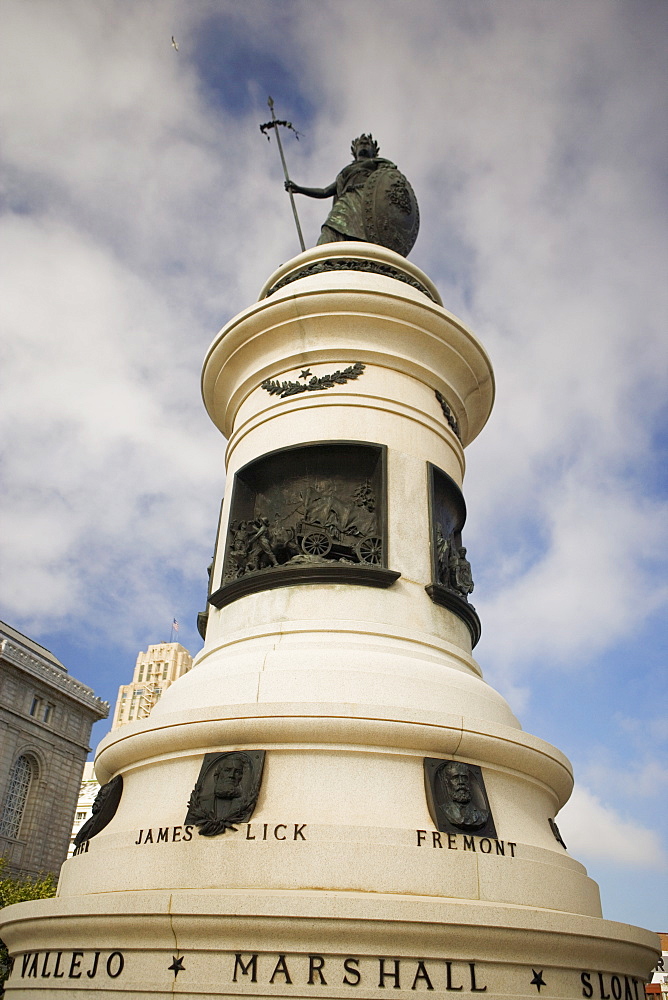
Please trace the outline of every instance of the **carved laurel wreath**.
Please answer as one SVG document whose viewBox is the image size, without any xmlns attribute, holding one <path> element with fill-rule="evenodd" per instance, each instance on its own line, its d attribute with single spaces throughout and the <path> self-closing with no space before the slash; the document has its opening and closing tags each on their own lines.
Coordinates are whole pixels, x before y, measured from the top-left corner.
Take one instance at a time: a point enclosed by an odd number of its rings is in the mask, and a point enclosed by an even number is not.
<svg viewBox="0 0 668 1000">
<path fill-rule="evenodd" d="M 314 375 L 309 381 L 302 383 L 285 381 L 281 382 L 267 379 L 260 386 L 273 395 L 278 395 L 282 398 L 309 391 L 320 391 L 358 378 L 364 371 L 365 365 L 361 363 L 356 363 L 343 370 L 339 370 L 331 374 L 318 377 Z"/>
<path fill-rule="evenodd" d="M 206 810 L 201 803 L 202 785 L 199 781 L 192 792 L 188 805 L 188 815 L 192 820 L 194 824 L 198 826 L 200 835 L 210 837 L 225 833 L 229 830 L 236 832 L 238 824 L 242 822 L 247 808 L 246 802 L 226 819 L 217 819 L 213 810 Z"/>
<path fill-rule="evenodd" d="M 392 266 L 374 261 L 362 259 L 342 258 L 329 258 L 304 267 L 287 275 L 272 286 L 266 293 L 267 297 L 289 284 L 302 278 L 329 271 L 347 270 L 379 274 L 401 281 L 418 290 L 434 301 L 436 300 L 433 294 L 426 286 L 410 275 Z"/>
</svg>

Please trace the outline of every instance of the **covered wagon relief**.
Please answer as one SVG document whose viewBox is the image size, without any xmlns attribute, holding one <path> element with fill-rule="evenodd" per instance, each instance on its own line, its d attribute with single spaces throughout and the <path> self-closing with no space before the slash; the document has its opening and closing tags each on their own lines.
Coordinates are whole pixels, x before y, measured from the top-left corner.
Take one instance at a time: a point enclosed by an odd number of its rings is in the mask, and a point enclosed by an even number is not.
<svg viewBox="0 0 668 1000">
<path fill-rule="evenodd" d="M 326 582 L 357 583 L 381 587 L 390 585 L 400 574 L 387 569 L 385 447 L 348 441 L 306 445 L 270 453 L 240 470 L 235 477 L 220 588 L 209 599 L 217 608 L 251 591 L 301 583 Z"/>
</svg>

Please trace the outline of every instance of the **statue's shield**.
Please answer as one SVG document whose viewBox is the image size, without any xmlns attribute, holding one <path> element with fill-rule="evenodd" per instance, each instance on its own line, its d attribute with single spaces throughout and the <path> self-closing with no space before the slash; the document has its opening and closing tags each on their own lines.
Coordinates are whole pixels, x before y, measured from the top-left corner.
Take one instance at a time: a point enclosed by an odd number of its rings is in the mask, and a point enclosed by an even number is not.
<svg viewBox="0 0 668 1000">
<path fill-rule="evenodd" d="M 419 227 L 419 211 L 416 198 L 411 186 L 404 175 L 394 167 L 384 167 L 376 170 L 368 178 L 362 192 L 366 234 L 369 242 L 380 244 L 406 257 L 417 239 Z"/>
</svg>

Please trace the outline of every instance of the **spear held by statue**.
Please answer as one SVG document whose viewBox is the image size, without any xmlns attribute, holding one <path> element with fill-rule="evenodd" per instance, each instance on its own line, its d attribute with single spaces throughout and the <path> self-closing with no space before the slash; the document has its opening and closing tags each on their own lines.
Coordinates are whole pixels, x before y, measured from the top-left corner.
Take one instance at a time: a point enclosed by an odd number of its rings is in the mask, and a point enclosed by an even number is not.
<svg viewBox="0 0 668 1000">
<path fill-rule="evenodd" d="M 272 116 L 272 121 L 263 124 L 259 126 L 262 133 L 266 135 L 269 140 L 268 129 L 274 129 L 276 136 L 279 152 L 284 174 L 286 184 L 285 185 L 289 195 L 295 222 L 302 251 L 306 249 L 304 240 L 298 216 L 293 193 L 289 185 L 291 185 L 281 141 L 279 126 L 288 128 L 294 132 L 297 139 L 299 138 L 298 134 L 291 122 L 284 120 L 278 120 L 275 115 L 273 99 L 269 95 L 268 103 Z"/>
</svg>

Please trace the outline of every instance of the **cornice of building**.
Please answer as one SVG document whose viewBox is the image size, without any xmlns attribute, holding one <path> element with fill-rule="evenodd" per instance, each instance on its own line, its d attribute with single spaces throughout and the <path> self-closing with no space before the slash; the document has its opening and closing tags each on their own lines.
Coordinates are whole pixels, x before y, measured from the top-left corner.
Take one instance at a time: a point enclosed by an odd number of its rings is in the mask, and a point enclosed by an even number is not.
<svg viewBox="0 0 668 1000">
<path fill-rule="evenodd" d="M 91 749 L 88 745 L 88 740 L 82 742 L 80 738 L 75 737 L 52 725 L 48 725 L 40 720 L 8 706 L 2 704 L 1 709 L 3 716 L 11 716 L 14 722 L 9 724 L 7 719 L 2 720 L 16 731 L 20 732 L 23 736 L 38 742 L 45 741 L 53 748 L 62 748 L 70 753 L 73 746 L 87 754 Z"/>
<path fill-rule="evenodd" d="M 0 655 L 8 662 L 13 664 L 49 686 L 82 705 L 92 712 L 99 718 L 106 718 L 109 713 L 109 704 L 96 696 L 91 688 L 48 663 L 30 654 L 6 638 L 1 638 L 0 643 Z"/>
</svg>

